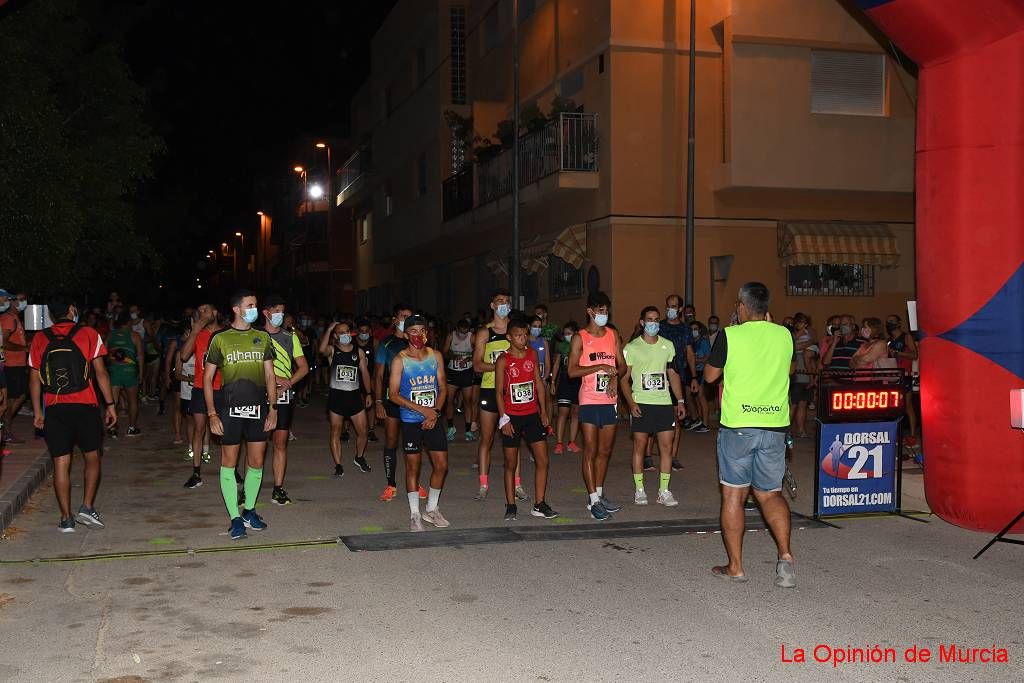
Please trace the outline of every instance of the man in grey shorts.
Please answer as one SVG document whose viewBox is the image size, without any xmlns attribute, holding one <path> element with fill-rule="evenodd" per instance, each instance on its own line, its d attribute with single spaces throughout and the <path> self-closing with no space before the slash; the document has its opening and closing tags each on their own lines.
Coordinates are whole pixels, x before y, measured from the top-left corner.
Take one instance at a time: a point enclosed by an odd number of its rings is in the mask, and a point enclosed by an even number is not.
<svg viewBox="0 0 1024 683">
<path fill-rule="evenodd" d="M 738 325 L 727 327 L 718 336 L 704 369 L 705 382 L 712 383 L 724 376 L 721 422 L 717 446 L 722 499 L 721 516 L 722 535 L 729 561 L 728 565 L 712 567 L 713 575 L 735 582 L 747 582 L 742 565 L 742 544 L 745 527 L 743 504 L 751 488 L 778 546 L 775 585 L 786 588 L 795 586 L 794 560 L 790 550 L 790 509 L 780 492 L 785 471 L 785 434 L 789 426 L 789 378 L 793 370 L 794 339 L 787 329 L 771 322 L 769 312 L 769 292 L 764 284 L 749 281 L 740 288 L 737 303 Z"/>
</svg>

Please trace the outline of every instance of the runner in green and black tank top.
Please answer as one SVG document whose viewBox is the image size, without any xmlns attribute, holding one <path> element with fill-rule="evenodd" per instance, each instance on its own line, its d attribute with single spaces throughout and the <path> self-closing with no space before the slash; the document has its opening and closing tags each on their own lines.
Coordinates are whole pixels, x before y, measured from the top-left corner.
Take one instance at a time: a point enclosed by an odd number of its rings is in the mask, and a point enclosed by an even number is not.
<svg viewBox="0 0 1024 683">
<path fill-rule="evenodd" d="M 474 341 L 474 370 L 482 374 L 479 405 L 480 437 L 478 457 L 480 487 L 477 499 L 481 500 L 486 497 L 489 487 L 489 479 L 490 453 L 498 423 L 497 404 L 495 389 L 495 360 L 510 347 L 506 334 L 508 327 L 508 319 L 511 312 L 511 295 L 507 290 L 499 289 L 492 294 L 490 305 L 494 317 L 491 323 L 477 331 Z"/>
<path fill-rule="evenodd" d="M 123 392 L 126 400 L 129 417 L 126 435 L 133 437 L 139 435 L 138 420 L 142 372 L 140 366 L 143 344 L 142 338 L 133 331 L 130 316 L 122 312 L 115 321 L 115 328 L 107 338 L 108 357 L 108 370 L 112 389 L 113 401 L 116 406 L 119 402 Z M 115 439 L 118 435 L 118 426 L 108 428 L 108 435 Z"/>
</svg>

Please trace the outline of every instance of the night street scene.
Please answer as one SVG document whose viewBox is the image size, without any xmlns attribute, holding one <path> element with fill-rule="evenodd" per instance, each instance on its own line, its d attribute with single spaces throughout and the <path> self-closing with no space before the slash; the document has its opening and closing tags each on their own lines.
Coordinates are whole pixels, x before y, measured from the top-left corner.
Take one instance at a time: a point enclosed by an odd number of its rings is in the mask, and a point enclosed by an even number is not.
<svg viewBox="0 0 1024 683">
<path fill-rule="evenodd" d="M 1024 681 L 1024 0 L 359 0 L 276 3 L 151 0 L 0 0 L 0 682 L 405 681 Z"/>
</svg>

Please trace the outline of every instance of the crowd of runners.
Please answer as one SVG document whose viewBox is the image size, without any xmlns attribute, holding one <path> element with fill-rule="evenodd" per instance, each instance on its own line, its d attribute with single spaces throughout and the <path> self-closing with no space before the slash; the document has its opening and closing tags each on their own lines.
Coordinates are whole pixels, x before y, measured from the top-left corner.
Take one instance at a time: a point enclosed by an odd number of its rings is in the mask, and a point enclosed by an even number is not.
<svg viewBox="0 0 1024 683">
<path fill-rule="evenodd" d="M 54 485 L 61 513 L 60 531 L 74 532 L 76 521 L 97 528 L 105 524 L 93 505 L 99 482 L 102 438 L 138 438 L 140 403 L 152 403 L 171 420 L 175 440 L 192 467 L 184 487 L 198 490 L 204 483 L 204 467 L 215 472 L 235 540 L 268 527 L 255 509 L 270 448 L 273 504 L 290 505 L 285 482 L 294 415 L 318 394 L 325 396 L 325 432 L 333 477 L 344 477 L 347 459 L 364 474 L 373 471 L 366 451 L 381 429 L 384 488 L 378 499 L 388 503 L 399 495 L 399 465 L 403 462 L 411 531 L 450 526 L 438 507 L 448 471 L 448 443 L 458 440 L 477 443 L 478 501 L 489 498 L 493 443 L 500 435 L 506 520 L 517 520 L 520 502 L 531 500 L 522 481 L 522 445 L 534 464 L 532 516 L 551 519 L 559 515 L 547 502 L 550 439 L 555 455 L 578 453 L 589 513 L 596 520 L 607 520 L 622 509 L 604 490 L 617 429 L 627 421 L 632 440 L 633 504 L 649 505 L 645 472 L 657 471 L 656 504 L 678 506 L 670 487 L 684 431 L 707 432 L 711 423 L 720 426 L 718 449 L 723 499 L 723 534 L 729 548 L 726 504 L 751 490 L 773 529 L 789 539 L 778 494 L 784 480 L 795 496 L 795 483 L 776 445 L 805 435 L 806 408 L 814 402 L 813 383 L 821 367 L 877 367 L 916 360 L 916 348 L 895 315 L 887 321 L 888 342 L 877 319 L 865 320 L 857 336 L 851 316 L 834 316 L 820 341 L 802 313 L 775 324 L 767 313 L 768 295 L 762 284 L 750 283 L 725 329 L 713 315 L 705 323 L 675 293 L 665 298 L 665 310 L 650 304 L 620 328 L 609 321 L 610 299 L 600 290 L 588 293 L 583 323 L 551 324 L 545 305 L 517 312 L 506 289 L 493 291 L 487 308 L 449 324 L 399 303 L 388 318 L 321 318 L 289 311 L 285 299 L 238 290 L 223 309 L 211 302 L 184 309 L 178 319 L 147 313 L 112 293 L 106 308 L 81 311 L 72 299 L 55 297 L 47 303 L 53 325 L 24 340 L 34 427 L 43 434 L 55 464 Z M 70 455 L 76 447 L 85 455 L 85 486 L 82 506 L 72 515 L 70 502 Z M 767 391 L 771 420 L 735 414 L 737 402 Z M 764 434 L 761 447 L 725 443 L 753 432 Z M 25 310 L 24 300 L 0 291 L 12 317 Z M 19 408 L 6 403 L 5 441 L 14 441 L 11 423 Z M 767 374 L 761 364 L 775 346 L 779 369 Z M 721 575 L 737 579 L 737 545 Z M 726 333 L 738 326 L 727 347 L 733 370 L 726 365 Z M 421 485 L 423 459 L 430 460 L 430 474 Z M 771 456 L 771 471 L 765 477 L 764 458 Z"/>
</svg>

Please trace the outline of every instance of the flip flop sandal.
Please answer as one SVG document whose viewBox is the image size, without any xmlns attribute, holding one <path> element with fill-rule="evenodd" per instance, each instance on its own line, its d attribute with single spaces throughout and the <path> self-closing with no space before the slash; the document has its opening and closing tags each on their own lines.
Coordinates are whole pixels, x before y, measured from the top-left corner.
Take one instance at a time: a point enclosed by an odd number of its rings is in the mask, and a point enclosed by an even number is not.
<svg viewBox="0 0 1024 683">
<path fill-rule="evenodd" d="M 722 578 L 735 583 L 744 583 L 749 581 L 749 578 L 745 575 L 732 576 L 727 573 L 727 566 L 713 566 L 710 572 L 715 576 Z"/>
</svg>

